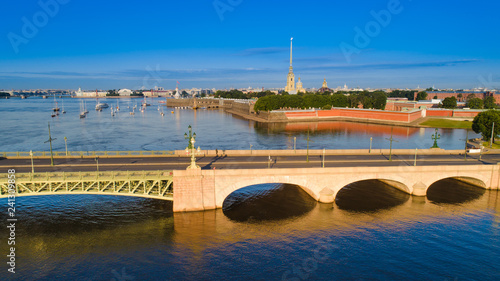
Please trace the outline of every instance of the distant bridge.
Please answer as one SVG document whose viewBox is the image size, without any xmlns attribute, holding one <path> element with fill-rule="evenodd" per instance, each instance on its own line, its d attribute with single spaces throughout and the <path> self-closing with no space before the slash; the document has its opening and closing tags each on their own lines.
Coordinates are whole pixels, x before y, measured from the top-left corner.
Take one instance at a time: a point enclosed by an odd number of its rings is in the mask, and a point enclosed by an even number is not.
<svg viewBox="0 0 500 281">
<path fill-rule="evenodd" d="M 172 171 L 130 171 L 121 172 L 115 171 L 109 172 L 74 172 L 66 173 L 62 172 L 38 173 L 15 173 L 15 196 L 21 196 L 71 194 L 120 195 L 152 198 L 166 200 L 173 200 L 173 180 Z M 9 193 L 8 173 L 0 174 L 0 198 L 8 197 Z"/>
</svg>

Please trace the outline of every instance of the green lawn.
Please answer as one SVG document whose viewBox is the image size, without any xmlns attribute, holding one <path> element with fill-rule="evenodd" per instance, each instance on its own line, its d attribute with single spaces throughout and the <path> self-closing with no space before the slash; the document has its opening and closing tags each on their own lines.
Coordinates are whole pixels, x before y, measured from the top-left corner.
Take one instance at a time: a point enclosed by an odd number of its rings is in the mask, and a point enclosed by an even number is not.
<svg viewBox="0 0 500 281">
<path fill-rule="evenodd" d="M 492 149 L 500 149 L 500 141 L 495 141 L 492 146 Z M 487 142 L 483 142 L 483 146 L 487 148 L 490 148 L 490 143 L 489 141 Z"/>
<path fill-rule="evenodd" d="M 420 123 L 419 125 L 432 127 L 439 128 L 450 128 L 467 129 L 471 129 L 472 123 L 471 121 L 466 121 L 452 120 L 436 118 L 431 118 L 433 119 L 429 119 L 424 122 Z"/>
</svg>

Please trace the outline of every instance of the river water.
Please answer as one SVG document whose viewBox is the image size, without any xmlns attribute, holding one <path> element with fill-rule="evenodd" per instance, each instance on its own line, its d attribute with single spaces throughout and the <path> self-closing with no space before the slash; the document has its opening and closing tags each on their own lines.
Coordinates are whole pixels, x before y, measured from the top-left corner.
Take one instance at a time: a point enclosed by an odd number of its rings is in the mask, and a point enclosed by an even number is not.
<svg viewBox="0 0 500 281">
<path fill-rule="evenodd" d="M 457 183 L 436 183 L 433 198 L 413 197 L 374 181 L 346 186 L 339 195 L 335 204 L 320 204 L 313 201 L 300 187 L 287 185 L 261 185 L 242 189 L 228 196 L 222 210 L 188 213 L 172 213 L 172 204 L 166 201 L 110 196 L 73 196 L 67 195 L 17 198 L 16 254 L 17 258 L 15 275 L 7 272 L 5 255 L 0 280 L 500 280 L 500 193 L 462 186 Z M 2 227 L 0 250 L 3 256 L 7 251 L 7 231 Z M 446 200 L 451 192 L 456 200 L 451 203 Z M 6 222 L 5 212 L 0 212 L 0 220 Z"/>
<path fill-rule="evenodd" d="M 221 210 L 190 213 L 172 213 L 172 202 L 119 196 L 71 195 L 20 197 L 16 198 L 16 274 L 7 272 L 8 229 L 0 227 L 0 255 L 4 256 L 0 272 L 0 280 L 412 280 L 500 280 L 500 192 L 483 190 L 448 178 L 429 187 L 428 197 L 412 197 L 379 181 L 364 181 L 348 185 L 341 190 L 333 204 L 320 204 L 311 199 L 299 186 L 272 184 L 252 186 L 235 191 L 225 201 Z M 0 101 L 0 116 L 4 133 L 1 140 L 3 151 L 44 149 L 47 121 L 51 122 L 54 136 L 60 140 L 67 135 L 69 146 L 93 150 L 142 149 L 181 149 L 186 142 L 182 136 L 190 123 L 196 130 L 201 147 L 216 141 L 227 149 L 244 148 L 251 142 L 255 148 L 287 148 L 290 137 L 297 136 L 297 147 L 305 147 L 303 126 L 312 130 L 313 148 L 322 146 L 362 148 L 366 137 L 373 136 L 379 146 L 386 145 L 382 140 L 391 135 L 390 127 L 331 123 L 280 125 L 262 125 L 232 117 L 219 111 L 201 111 L 177 110 L 162 117 L 154 105 L 133 117 L 126 111 L 127 101 L 120 100 L 121 113 L 114 120 L 108 112 L 91 112 L 85 121 L 78 118 L 78 100 L 64 99 L 67 114 L 52 119 L 49 114 L 54 101 L 38 99 Z M 408 148 L 419 144 L 429 148 L 431 130 L 396 128 L 392 132 L 400 141 L 393 146 Z M 441 130 L 442 145 L 449 149 L 460 148 L 464 130 Z M 7 225 L 7 199 L 0 199 L 0 221 Z M 132 106 L 137 100 L 128 100 Z M 63 144 L 56 147 L 63 151 Z"/>
<path fill-rule="evenodd" d="M 183 150 L 188 144 L 184 138 L 188 125 L 192 126 L 197 135 L 196 145 L 204 149 L 250 149 L 250 144 L 255 149 L 292 149 L 295 136 L 297 149 L 305 149 L 307 145 L 307 131 L 310 130 L 310 149 L 368 149 L 372 138 L 372 148 L 377 149 L 390 148 L 388 139 L 393 133 L 393 148 L 417 149 L 430 148 L 433 144 L 432 136 L 434 129 L 414 128 L 343 122 L 300 123 L 284 124 L 263 124 L 233 116 L 220 110 L 208 110 L 172 109 L 160 106 L 158 102 L 165 99 L 148 99 L 149 106 L 143 113 L 136 109 L 134 115 L 129 115 L 135 105 L 140 106 L 143 99 L 99 99 L 100 102 L 105 102 L 114 107 L 119 106 L 120 110 L 115 116 L 111 116 L 111 109 L 105 109 L 101 112 L 94 111 L 96 99 L 57 98 L 59 107 L 63 107 L 68 112 L 52 118 L 51 114 L 55 99 L 50 97 L 46 99 L 38 98 L 18 99 L 0 99 L 0 113 L 1 127 L 4 133 L 0 135 L 1 151 L 48 151 L 48 125 L 50 121 L 52 137 L 58 139 L 53 142 L 54 150 L 65 151 L 64 137 L 67 138 L 68 149 L 74 151 L 151 150 Z M 440 129 L 439 146 L 446 149 L 464 149 L 465 130 L 455 129 Z M 81 100 L 85 102 L 90 114 L 84 119 L 79 118 Z M 478 135 L 469 132 L 469 139 Z M 165 115 L 161 117 L 162 110 Z"/>
</svg>

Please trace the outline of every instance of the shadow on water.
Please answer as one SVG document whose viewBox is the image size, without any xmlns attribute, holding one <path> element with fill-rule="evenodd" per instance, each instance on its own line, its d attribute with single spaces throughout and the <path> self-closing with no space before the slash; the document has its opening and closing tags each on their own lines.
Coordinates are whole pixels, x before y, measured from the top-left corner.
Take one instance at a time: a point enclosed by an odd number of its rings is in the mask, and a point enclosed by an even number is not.
<svg viewBox="0 0 500 281">
<path fill-rule="evenodd" d="M 486 190 L 480 187 L 467 183 L 460 181 L 456 179 L 449 178 L 438 181 L 430 186 L 427 192 L 427 198 L 432 202 L 438 204 L 460 204 L 468 202 L 475 200 L 479 198 L 485 194 Z"/>
<path fill-rule="evenodd" d="M 143 198 L 120 196 L 82 195 L 53 195 L 49 196 L 35 196 L 18 198 L 16 203 L 18 208 L 23 211 L 18 214 L 27 223 L 20 225 L 21 229 L 24 225 L 29 225 L 29 231 L 32 232 L 50 234 L 65 234 L 86 232 L 117 228 L 138 223 L 143 223 L 148 221 L 173 217 L 173 213 L 172 202 L 167 201 Z M 0 218 L 5 220 L 3 213 Z"/>
<path fill-rule="evenodd" d="M 349 184 L 340 190 L 337 195 L 335 201 L 336 205 L 341 209 L 356 212 L 372 212 L 384 209 L 389 209 L 405 203 L 410 197 L 410 195 L 399 190 L 389 185 L 377 180 L 366 180 Z"/>
<path fill-rule="evenodd" d="M 286 184 L 261 184 L 243 188 L 232 193 L 227 197 L 223 204 L 223 212 L 229 219 L 239 222 L 250 222 L 255 223 L 263 221 L 269 221 L 282 220 L 300 216 L 310 212 L 318 203 L 312 198 L 299 186 Z"/>
</svg>

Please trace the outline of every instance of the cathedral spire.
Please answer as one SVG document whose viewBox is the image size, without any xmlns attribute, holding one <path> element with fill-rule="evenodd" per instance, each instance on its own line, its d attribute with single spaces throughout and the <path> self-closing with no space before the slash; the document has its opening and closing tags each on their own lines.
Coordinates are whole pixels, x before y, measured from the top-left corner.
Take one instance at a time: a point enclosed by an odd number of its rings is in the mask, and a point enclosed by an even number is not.
<svg viewBox="0 0 500 281">
<path fill-rule="evenodd" d="M 293 37 L 291 38 L 290 47 L 290 63 L 289 72 L 287 78 L 287 84 L 285 88 L 285 91 L 291 94 L 296 94 L 295 87 L 295 77 L 293 72 L 292 61 L 292 55 L 293 41 Z"/>
</svg>

